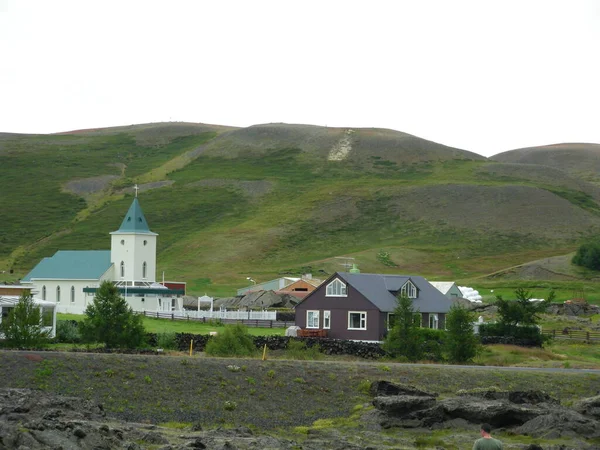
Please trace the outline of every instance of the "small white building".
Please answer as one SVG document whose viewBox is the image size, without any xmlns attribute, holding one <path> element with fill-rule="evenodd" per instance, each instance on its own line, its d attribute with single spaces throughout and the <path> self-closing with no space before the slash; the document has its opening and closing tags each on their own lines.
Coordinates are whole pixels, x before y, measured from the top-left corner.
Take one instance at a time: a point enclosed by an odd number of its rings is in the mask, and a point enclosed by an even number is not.
<svg viewBox="0 0 600 450">
<path fill-rule="evenodd" d="M 464 296 L 461 291 L 458 287 L 455 282 L 448 282 L 430 281 L 430 284 L 434 286 L 434 287 L 448 298 L 456 298 Z"/>
<path fill-rule="evenodd" d="M 155 281 L 156 263 L 157 233 L 150 231 L 137 197 L 137 188 L 136 195 L 118 230 L 111 232 L 111 250 L 59 250 L 51 257 L 44 258 L 20 282 L 31 287 L 35 300 L 54 303 L 58 312 L 65 313 L 83 314 L 101 283 L 106 280 L 113 281 L 134 311 L 155 311 L 170 312 L 183 310 L 183 298 L 186 290 L 171 288 Z"/>
</svg>

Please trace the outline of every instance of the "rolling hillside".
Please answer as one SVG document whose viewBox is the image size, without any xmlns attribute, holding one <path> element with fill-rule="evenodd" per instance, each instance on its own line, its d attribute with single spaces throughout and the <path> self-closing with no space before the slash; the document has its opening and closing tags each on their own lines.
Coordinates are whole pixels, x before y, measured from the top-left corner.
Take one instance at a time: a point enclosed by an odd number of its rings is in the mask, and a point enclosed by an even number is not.
<svg viewBox="0 0 600 450">
<path fill-rule="evenodd" d="M 141 184 L 140 201 L 152 230 L 159 233 L 158 271 L 168 278 L 187 280 L 193 293 L 231 294 L 250 275 L 262 281 L 286 273 L 310 272 L 323 275 L 341 269 L 335 256 L 353 256 L 364 271 L 417 273 L 434 278 L 468 278 L 483 275 L 520 263 L 571 252 L 581 240 L 600 230 L 600 188 L 555 167 L 490 161 L 477 154 L 445 146 L 394 130 L 329 128 L 305 125 L 270 124 L 241 128 L 181 123 L 165 123 L 80 131 L 50 135 L 0 134 L 0 164 L 5 170 L 0 185 L 3 201 L 3 222 L 0 226 L 0 270 L 14 269 L 13 278 L 24 275 L 36 262 L 60 249 L 108 249 L 110 231 L 116 230 L 131 200 L 131 186 Z"/>
<path fill-rule="evenodd" d="M 543 165 L 559 169 L 576 176 L 582 177 L 600 184 L 600 144 L 582 143 L 564 143 L 559 144 L 518 149 L 496 154 L 490 158 L 499 162 Z"/>
</svg>

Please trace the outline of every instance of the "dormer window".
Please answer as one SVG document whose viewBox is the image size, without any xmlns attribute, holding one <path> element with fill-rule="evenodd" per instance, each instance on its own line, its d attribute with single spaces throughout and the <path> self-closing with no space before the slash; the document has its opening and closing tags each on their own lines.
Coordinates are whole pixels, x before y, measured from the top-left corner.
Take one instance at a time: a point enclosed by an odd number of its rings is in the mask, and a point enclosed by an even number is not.
<svg viewBox="0 0 600 450">
<path fill-rule="evenodd" d="M 328 284 L 326 288 L 326 296 L 331 297 L 347 297 L 347 292 L 346 285 L 341 281 L 339 279 L 335 279 L 335 280 Z"/>
<path fill-rule="evenodd" d="M 410 281 L 408 281 L 401 289 L 401 295 L 410 298 L 417 298 L 417 289 L 414 284 Z"/>
</svg>

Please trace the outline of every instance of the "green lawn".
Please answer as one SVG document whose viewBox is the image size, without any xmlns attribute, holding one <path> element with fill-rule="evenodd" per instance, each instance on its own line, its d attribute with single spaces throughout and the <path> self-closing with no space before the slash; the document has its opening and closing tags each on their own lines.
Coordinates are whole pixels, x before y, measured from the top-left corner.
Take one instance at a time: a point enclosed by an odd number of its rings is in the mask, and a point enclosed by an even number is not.
<svg viewBox="0 0 600 450">
<path fill-rule="evenodd" d="M 225 328 L 225 326 L 216 321 L 211 323 L 204 323 L 197 321 L 176 320 L 152 318 L 148 317 L 143 317 L 143 323 L 147 332 L 154 333 L 180 333 L 203 334 L 208 334 L 213 331 L 218 332 L 222 332 Z M 247 327 L 248 333 L 256 336 L 279 335 L 283 336 L 285 333 L 285 328 L 267 328 Z M 84 315 L 67 314 L 57 313 L 57 320 L 73 320 L 80 321 L 84 319 Z"/>
</svg>

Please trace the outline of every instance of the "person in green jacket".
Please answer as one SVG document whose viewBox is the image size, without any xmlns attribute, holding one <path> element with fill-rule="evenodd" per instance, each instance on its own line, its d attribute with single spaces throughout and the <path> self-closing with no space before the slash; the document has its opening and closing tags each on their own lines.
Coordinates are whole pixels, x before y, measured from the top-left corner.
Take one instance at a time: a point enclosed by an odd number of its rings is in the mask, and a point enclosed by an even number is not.
<svg viewBox="0 0 600 450">
<path fill-rule="evenodd" d="M 473 447 L 473 450 L 503 450 L 503 446 L 502 442 L 496 439 L 491 436 L 491 427 L 488 423 L 481 424 L 481 435 L 482 437 L 476 440 Z"/>
</svg>

